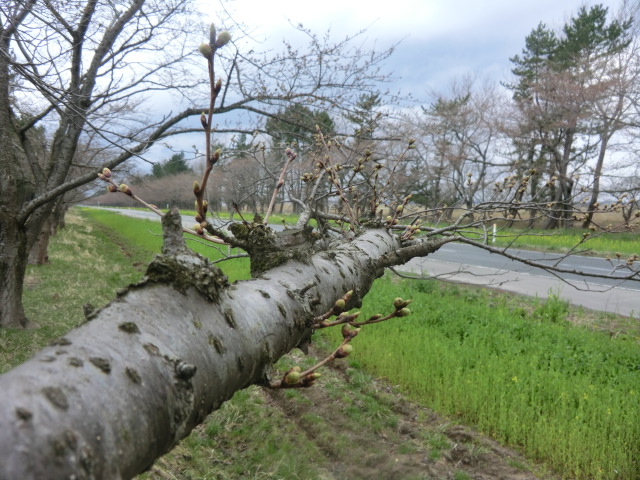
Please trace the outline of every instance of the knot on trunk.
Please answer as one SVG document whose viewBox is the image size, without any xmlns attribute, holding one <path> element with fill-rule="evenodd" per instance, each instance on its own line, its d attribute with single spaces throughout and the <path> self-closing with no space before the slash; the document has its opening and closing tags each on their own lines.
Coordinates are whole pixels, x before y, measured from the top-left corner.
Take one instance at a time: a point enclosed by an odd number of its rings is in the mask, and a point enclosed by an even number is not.
<svg viewBox="0 0 640 480">
<path fill-rule="evenodd" d="M 145 277 L 140 284 L 145 284 L 151 282 L 169 284 L 182 293 L 186 293 L 187 289 L 191 287 L 195 289 L 210 301 L 217 301 L 221 290 L 228 287 L 229 283 L 227 278 L 220 269 L 209 262 L 209 260 L 191 251 L 186 245 L 183 236 L 181 217 L 178 210 L 174 208 L 162 217 L 163 233 L 163 241 L 162 254 L 156 256 L 148 266 Z"/>
<path fill-rule="evenodd" d="M 310 256 L 314 253 L 313 244 L 318 240 L 319 236 L 313 232 L 311 227 L 288 229 L 278 232 L 261 223 L 234 223 L 229 228 L 235 237 L 242 242 L 243 247 L 250 256 L 251 275 L 255 278 L 269 270 L 283 264 L 289 260 L 295 260 L 307 263 Z"/>
</svg>

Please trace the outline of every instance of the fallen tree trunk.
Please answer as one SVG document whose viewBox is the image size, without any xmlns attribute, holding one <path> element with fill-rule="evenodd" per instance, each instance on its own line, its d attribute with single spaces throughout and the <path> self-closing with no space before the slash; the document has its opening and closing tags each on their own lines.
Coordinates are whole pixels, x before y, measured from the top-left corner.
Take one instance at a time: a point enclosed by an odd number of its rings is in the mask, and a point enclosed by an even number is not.
<svg viewBox="0 0 640 480">
<path fill-rule="evenodd" d="M 206 260 L 189 252 L 184 245 L 177 211 L 163 218 L 165 237 L 163 253 L 152 262 L 142 283 L 131 286 L 86 323 L 39 352 L 35 357 L 0 377 L 0 479 L 125 479 L 148 469 L 156 458 L 165 453 L 239 389 L 263 381 L 270 364 L 310 337 L 312 317 L 329 310 L 337 298 L 354 289 L 353 303 L 357 303 L 384 269 L 380 259 L 400 248 L 398 239 L 384 230 L 372 230 L 345 244 L 317 254 L 305 263 L 291 261 L 252 280 L 229 285 L 224 275 Z"/>
</svg>

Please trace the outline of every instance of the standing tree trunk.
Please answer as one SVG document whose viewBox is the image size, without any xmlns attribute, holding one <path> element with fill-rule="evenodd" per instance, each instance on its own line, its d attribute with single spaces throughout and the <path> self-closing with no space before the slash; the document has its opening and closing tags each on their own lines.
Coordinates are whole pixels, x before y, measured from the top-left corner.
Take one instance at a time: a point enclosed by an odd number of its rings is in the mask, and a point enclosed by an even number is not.
<svg viewBox="0 0 640 480">
<path fill-rule="evenodd" d="M 2 255 L 0 255 L 0 327 L 23 328 L 28 324 L 22 303 L 23 284 L 26 270 L 28 255 L 26 233 L 11 214 L 7 215 L 0 210 L 0 245 L 3 245 Z"/>
<path fill-rule="evenodd" d="M 601 142 L 598 157 L 594 172 L 594 178 L 591 195 L 587 210 L 582 226 L 584 228 L 588 228 L 593 220 L 593 217 L 600 192 L 600 181 L 601 177 L 606 153 L 610 137 L 606 135 L 601 135 Z"/>
</svg>

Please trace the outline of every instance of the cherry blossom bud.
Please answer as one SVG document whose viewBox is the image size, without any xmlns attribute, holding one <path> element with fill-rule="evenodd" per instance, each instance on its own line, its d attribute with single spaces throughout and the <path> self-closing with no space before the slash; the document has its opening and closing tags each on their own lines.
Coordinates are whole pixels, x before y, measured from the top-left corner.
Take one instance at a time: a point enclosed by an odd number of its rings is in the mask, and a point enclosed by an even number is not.
<svg viewBox="0 0 640 480">
<path fill-rule="evenodd" d="M 216 29 L 214 24 L 212 22 L 209 28 L 209 41 L 211 45 L 214 45 L 215 44 L 216 36 Z"/>
<path fill-rule="evenodd" d="M 224 46 L 230 41 L 231 37 L 230 33 L 226 30 L 221 32 L 218 36 L 216 40 L 215 45 L 216 48 L 220 48 Z"/>
<path fill-rule="evenodd" d="M 199 46 L 199 51 L 205 58 L 210 59 L 211 59 L 213 55 L 213 51 L 210 45 L 205 43 L 204 43 Z"/>
<path fill-rule="evenodd" d="M 289 371 L 284 378 L 284 382 L 289 385 L 293 385 L 299 382 L 301 377 L 300 372 L 296 371 Z"/>
<path fill-rule="evenodd" d="M 348 356 L 353 350 L 353 348 L 350 344 L 346 344 L 339 348 L 336 352 L 336 358 L 344 358 Z"/>
<path fill-rule="evenodd" d="M 119 190 L 123 193 L 127 194 L 127 195 L 131 196 L 133 193 L 129 187 L 125 184 L 122 184 L 119 186 Z"/>
<path fill-rule="evenodd" d="M 105 167 L 102 171 L 102 175 L 107 178 L 111 178 L 111 173 L 110 169 L 109 169 Z"/>
</svg>

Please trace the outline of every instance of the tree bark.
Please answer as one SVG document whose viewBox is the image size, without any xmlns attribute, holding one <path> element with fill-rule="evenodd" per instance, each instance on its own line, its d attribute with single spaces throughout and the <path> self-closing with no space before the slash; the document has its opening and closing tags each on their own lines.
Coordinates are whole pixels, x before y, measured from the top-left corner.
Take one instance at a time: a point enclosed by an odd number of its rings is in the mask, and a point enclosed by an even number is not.
<svg viewBox="0 0 640 480">
<path fill-rule="evenodd" d="M 3 247 L 0 257 L 0 327 L 23 328 L 28 324 L 22 303 L 23 286 L 27 263 L 28 254 L 26 234 L 22 228 L 11 215 L 6 215 L 0 209 L 0 243 Z"/>
<path fill-rule="evenodd" d="M 149 265 L 144 281 L 132 286 L 102 310 L 92 315 L 89 321 L 53 343 L 30 360 L 0 377 L 3 399 L 0 403 L 0 479 L 125 479 L 148 469 L 157 457 L 166 452 L 238 389 L 264 380 L 270 365 L 289 350 L 310 339 L 313 317 L 329 310 L 337 299 L 349 290 L 355 290 L 350 307 L 356 306 L 386 265 L 408 260 L 399 254 L 400 241 L 385 230 L 370 230 L 350 242 L 312 256 L 306 263 L 291 261 L 252 280 L 229 285 L 222 272 L 185 248 L 177 211 L 164 217 L 165 241 L 162 253 Z M 418 250 L 423 255 L 438 249 L 439 243 Z"/>
</svg>

